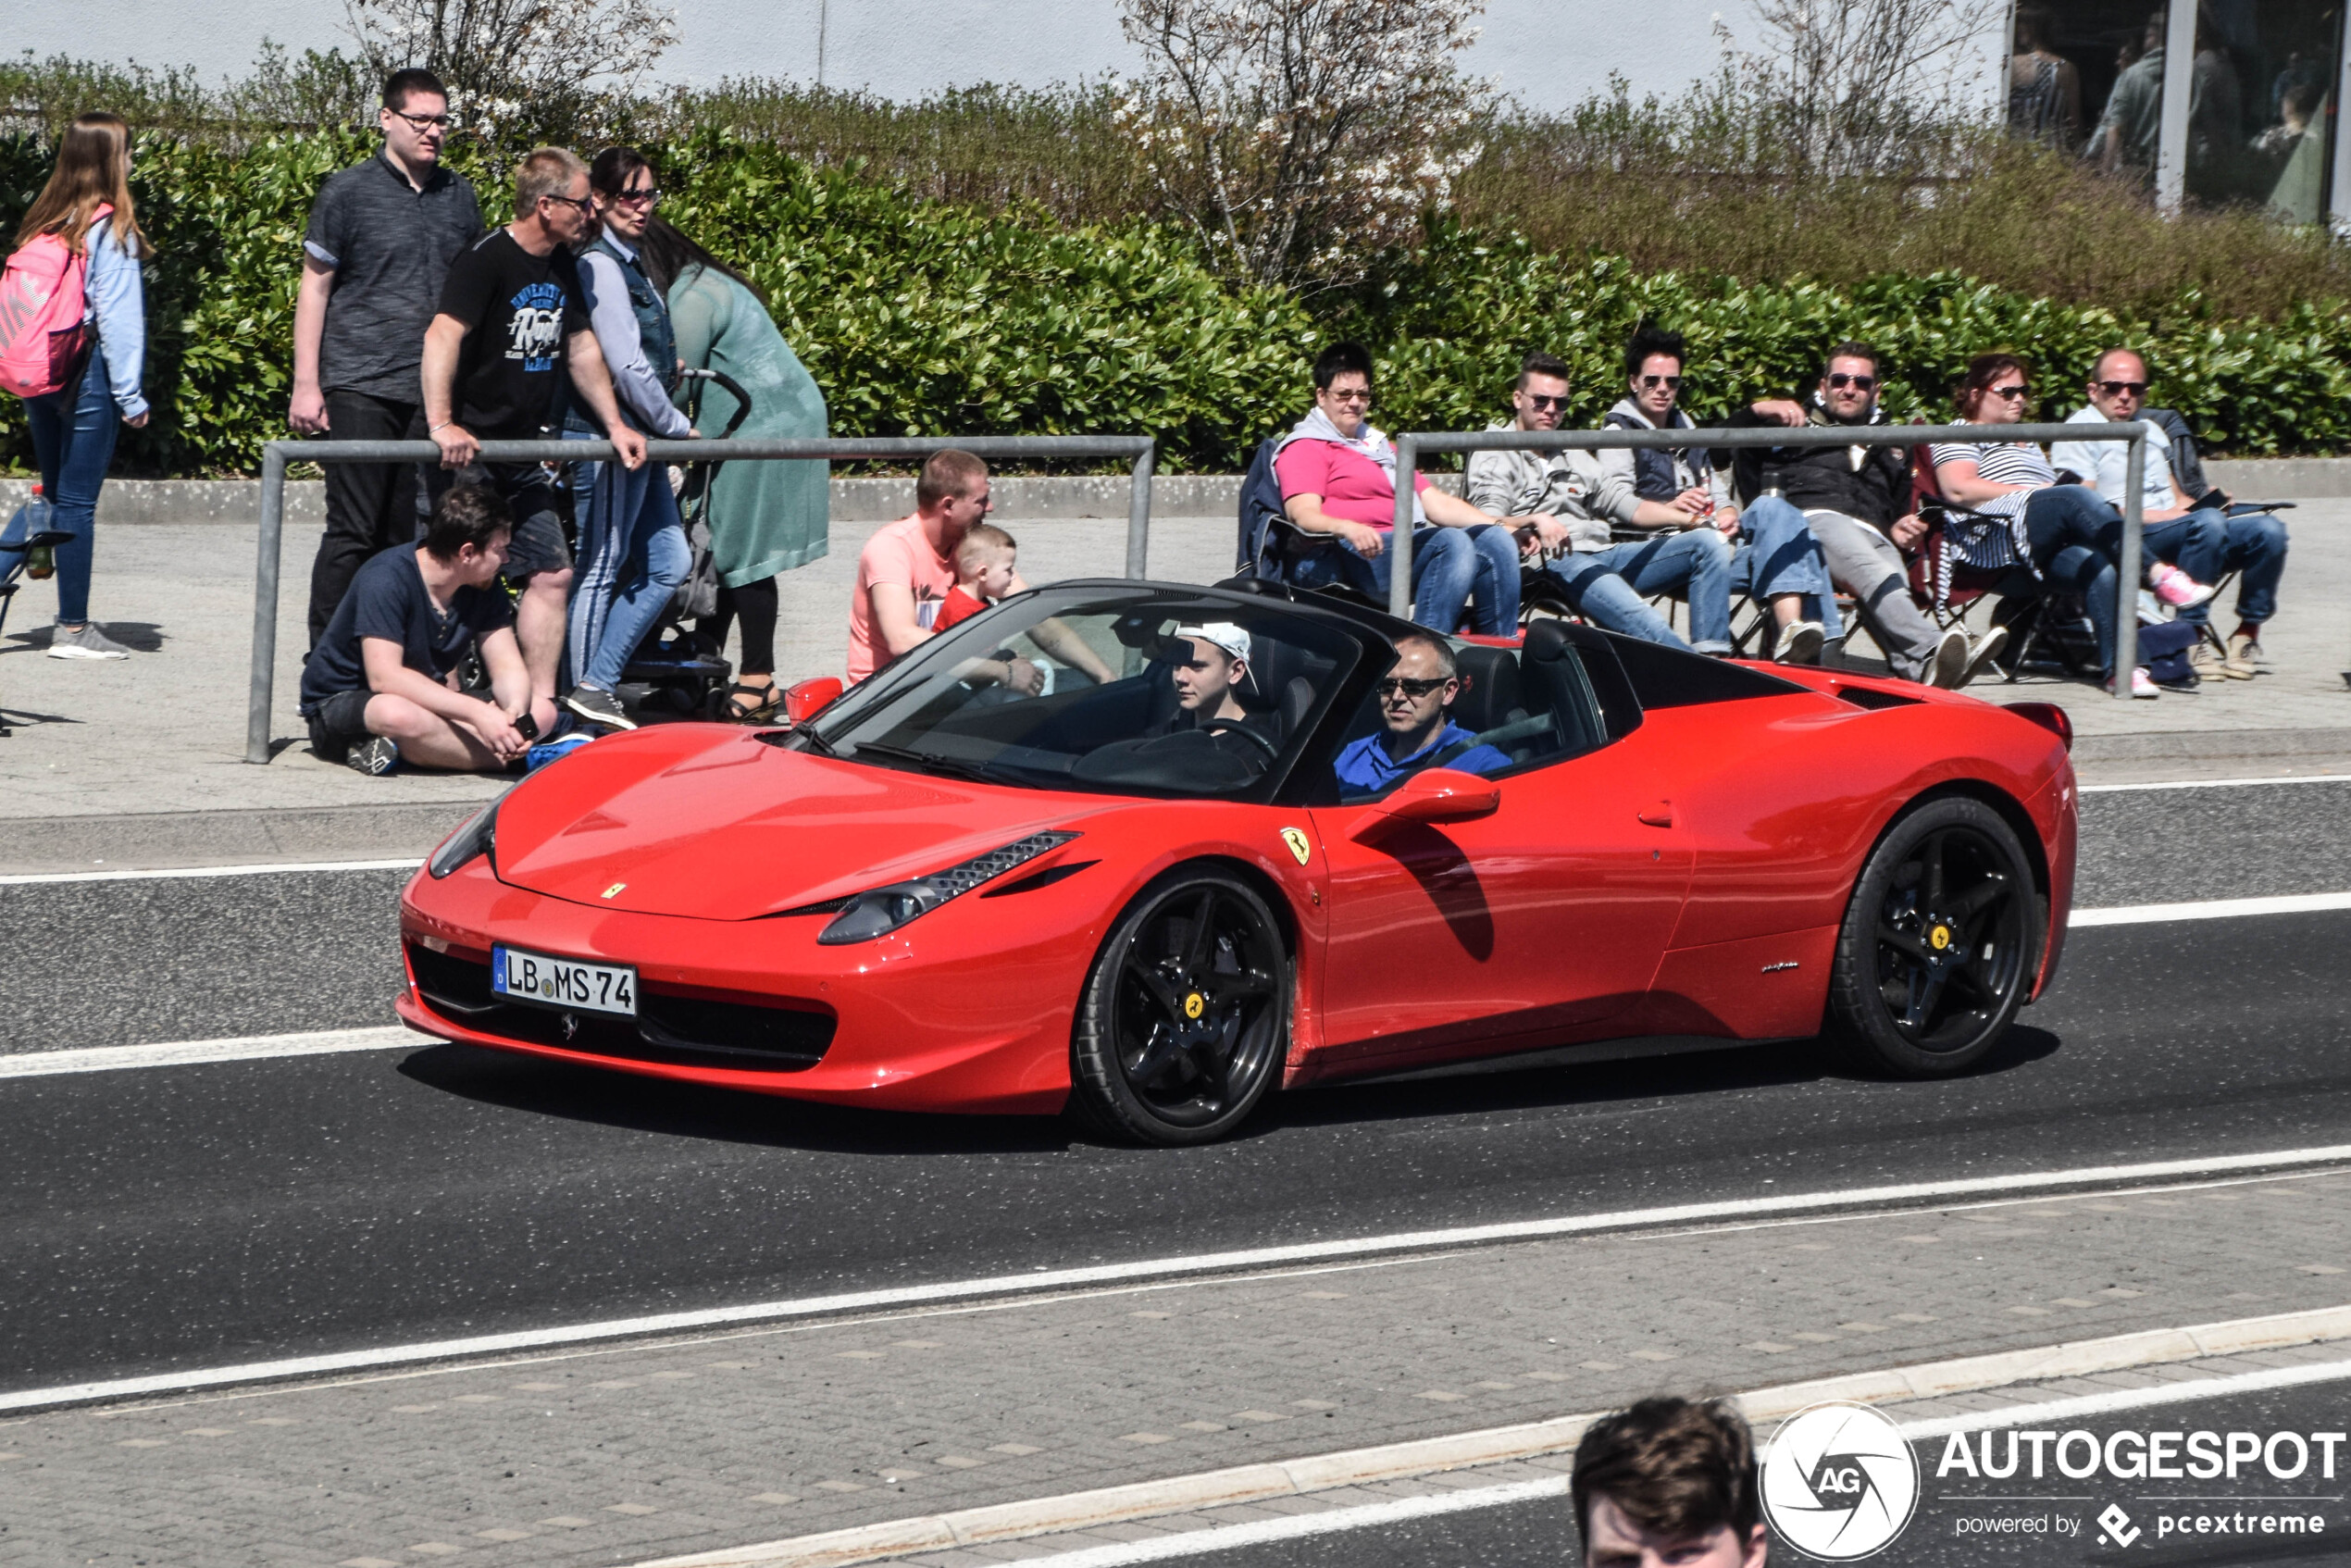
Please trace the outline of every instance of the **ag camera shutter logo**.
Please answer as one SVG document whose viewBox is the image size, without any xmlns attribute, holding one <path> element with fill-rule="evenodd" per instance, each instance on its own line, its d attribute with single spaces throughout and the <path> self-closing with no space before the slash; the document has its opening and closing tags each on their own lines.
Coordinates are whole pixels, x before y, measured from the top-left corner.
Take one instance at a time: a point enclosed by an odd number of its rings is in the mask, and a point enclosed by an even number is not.
<svg viewBox="0 0 2351 1568">
<path fill-rule="evenodd" d="M 1813 1405 L 1786 1419 L 1774 1433 L 1760 1469 L 1760 1502 L 1770 1523 L 1789 1544 L 1807 1556 L 1833 1562 L 1868 1558 L 1896 1539 L 1910 1521 L 1920 1495 L 1920 1474 L 1915 1457 L 1894 1421 L 1873 1408 L 1847 1401 Z"/>
</svg>

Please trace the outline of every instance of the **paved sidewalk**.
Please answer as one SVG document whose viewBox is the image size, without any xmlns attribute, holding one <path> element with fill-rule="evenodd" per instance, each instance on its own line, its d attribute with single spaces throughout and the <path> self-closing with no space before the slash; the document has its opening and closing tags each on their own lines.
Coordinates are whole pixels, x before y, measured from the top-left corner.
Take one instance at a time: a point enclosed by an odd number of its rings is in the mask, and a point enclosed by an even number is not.
<svg viewBox="0 0 2351 1568">
<path fill-rule="evenodd" d="M 330 815 L 309 817 L 282 835 L 317 851 L 349 837 L 354 854 L 419 852 L 500 780 L 412 774 L 370 780 L 311 756 L 295 709 L 314 528 L 290 529 L 285 546 L 273 728 L 280 749 L 266 767 L 243 763 L 255 532 L 249 526 L 218 523 L 117 527 L 100 538 L 95 608 L 101 621 L 140 652 L 120 664 L 45 659 L 52 596 L 42 584 L 26 585 L 0 641 L 0 708 L 16 733 L 0 740 L 0 809 L 13 818 L 131 818 L 116 828 L 61 839 L 56 862 L 81 865 L 145 853 L 143 864 L 185 864 L 212 839 L 229 844 L 270 839 L 274 829 L 251 824 L 191 834 L 162 819 L 176 814 L 244 810 L 321 813 L 396 805 L 412 809 L 397 828 Z M 2085 778 L 2351 771 L 2351 500 L 2307 502 L 2293 516 L 2295 546 L 2279 616 L 2265 639 L 2276 667 L 2253 682 L 2215 682 L 2199 693 L 2121 704 L 2086 687 L 2042 680 L 1976 688 L 1989 701 L 2056 700 L 2074 716 Z M 858 549 L 877 524 L 836 522 L 829 556 L 787 577 L 778 641 L 783 678 L 839 671 L 845 662 L 846 612 Z M 1044 521 L 1008 518 L 1031 581 L 1120 573 L 1124 553 L 1124 518 Z M 1153 522 L 1151 570 L 1161 577 L 1206 582 L 1230 573 L 1232 523 L 1227 519 L 1161 517 Z M 1856 662 L 1868 660 L 1866 639 L 1856 640 Z"/>
<path fill-rule="evenodd" d="M 2351 1172 L 1673 1233 L 1561 1239 L 1405 1260 L 773 1328 L 119 1409 L 63 1412 L 0 1424 L 1 1562 L 143 1560 L 193 1567 L 379 1568 L 454 1558 L 493 1565 L 631 1561 L 1611 1408 L 1648 1391 L 1722 1392 L 2143 1330 L 2342 1305 L 2351 1294 Z"/>
</svg>

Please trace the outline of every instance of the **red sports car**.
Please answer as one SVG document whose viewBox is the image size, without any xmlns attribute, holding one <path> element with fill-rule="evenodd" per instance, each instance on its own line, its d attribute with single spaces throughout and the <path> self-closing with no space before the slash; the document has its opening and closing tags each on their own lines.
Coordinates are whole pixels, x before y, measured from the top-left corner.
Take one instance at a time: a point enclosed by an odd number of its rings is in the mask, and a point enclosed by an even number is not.
<svg viewBox="0 0 2351 1568">
<path fill-rule="evenodd" d="M 1960 1072 L 1986 1053 L 2052 974 L 2068 918 L 2077 809 L 2063 716 L 1847 673 L 1724 663 L 1560 621 L 1538 621 L 1512 644 L 1443 638 L 1321 594 L 1083 580 L 1029 592 L 952 628 L 790 730 L 678 724 L 599 740 L 525 780 L 449 838 L 404 893 L 404 1019 L 433 1035 L 559 1060 L 810 1100 L 905 1110 L 1076 1114 L 1113 1137 L 1169 1145 L 1225 1135 L 1273 1089 L 1530 1053 L 1562 1062 L 1827 1035 L 1874 1070 L 1915 1077 Z"/>
</svg>

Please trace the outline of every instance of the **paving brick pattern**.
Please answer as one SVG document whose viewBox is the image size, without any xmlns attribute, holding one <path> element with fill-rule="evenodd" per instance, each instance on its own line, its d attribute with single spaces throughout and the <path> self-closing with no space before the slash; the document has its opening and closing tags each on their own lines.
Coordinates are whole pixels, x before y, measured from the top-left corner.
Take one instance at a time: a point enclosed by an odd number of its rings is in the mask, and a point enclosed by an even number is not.
<svg viewBox="0 0 2351 1568">
<path fill-rule="evenodd" d="M 2351 1253 L 2351 1172 L 2309 1178 L 1666 1234 L 1563 1239 L 1381 1263 L 763 1330 L 131 1407 L 56 1412 L 0 1424 L 0 1562 L 367 1568 L 452 1560 L 491 1564 L 608 1563 L 1600 1409 L 1657 1389 L 1708 1393 L 2115 1333 L 2344 1304 Z"/>
</svg>

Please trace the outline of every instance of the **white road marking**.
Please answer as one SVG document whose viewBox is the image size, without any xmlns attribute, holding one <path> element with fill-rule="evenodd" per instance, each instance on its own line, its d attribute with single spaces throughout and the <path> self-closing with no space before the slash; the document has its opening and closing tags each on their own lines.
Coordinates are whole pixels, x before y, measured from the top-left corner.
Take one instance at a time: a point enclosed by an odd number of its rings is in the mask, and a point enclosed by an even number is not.
<svg viewBox="0 0 2351 1568">
<path fill-rule="evenodd" d="M 0 886 L 9 886 L 160 879 L 193 879 L 280 874 L 393 870 L 413 870 L 423 863 L 418 857 L 402 859 L 307 863 L 277 863 L 161 869 L 0 875 Z"/>
<path fill-rule="evenodd" d="M 2033 1404 L 1969 1412 L 1951 1416 L 1900 1424 L 1905 1437 L 1915 1441 L 1993 1427 L 2039 1425 L 2158 1406 L 2351 1379 L 2351 1360 L 2340 1360 L 2067 1398 Z"/>
<path fill-rule="evenodd" d="M 0 1079 L 16 1078 L 392 1049 L 418 1049 L 442 1042 L 436 1038 L 399 1026 L 251 1037 L 242 1037 L 116 1047 L 0 1053 Z"/>
<path fill-rule="evenodd" d="M 2340 892 L 2229 899 L 2072 910 L 2069 922 L 2071 928 L 2351 910 L 2351 892 Z"/>
<path fill-rule="evenodd" d="M 850 1313 L 932 1302 L 1039 1293 L 1084 1287 L 1599 1232 L 1847 1209 L 1868 1209 L 1953 1198 L 2133 1184 L 2170 1178 L 2351 1164 L 2351 1144 L 2267 1152 L 2087 1167 L 1711 1201 L 1195 1254 L 971 1278 L 597 1321 L 0 1393 L 0 1412 L 74 1405 L 617 1339 L 671 1335 L 739 1325 Z"/>
<path fill-rule="evenodd" d="M 2351 783 L 2351 776 L 2340 774 L 2310 775 L 2162 781 L 2157 782 L 2077 785 L 2077 792 L 2081 794 L 2155 790 L 2243 788 L 2323 782 L 2335 783 Z"/>
</svg>

